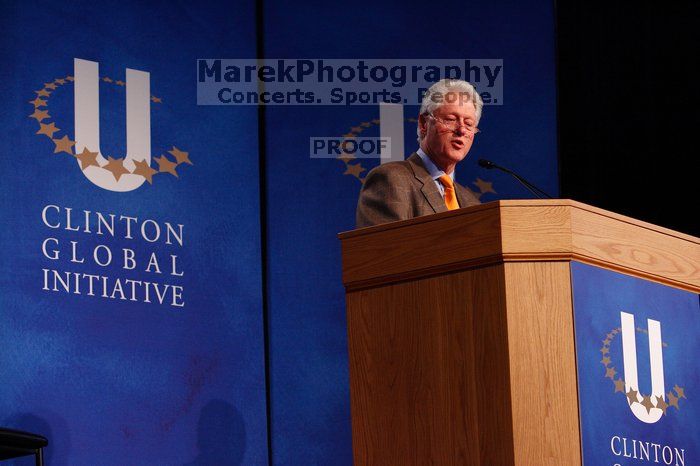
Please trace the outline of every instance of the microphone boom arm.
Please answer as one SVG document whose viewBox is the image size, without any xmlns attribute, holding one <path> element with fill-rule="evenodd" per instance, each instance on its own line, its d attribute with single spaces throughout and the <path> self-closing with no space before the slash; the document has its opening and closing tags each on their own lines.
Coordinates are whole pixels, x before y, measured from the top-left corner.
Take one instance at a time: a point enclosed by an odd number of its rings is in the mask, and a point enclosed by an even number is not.
<svg viewBox="0 0 700 466">
<path fill-rule="evenodd" d="M 490 161 L 481 158 L 478 162 L 479 166 L 487 169 L 491 169 L 495 168 L 511 175 L 534 195 L 539 198 L 547 198 L 552 199 L 553 197 L 547 193 L 531 183 L 519 175 L 508 169 L 504 167 L 498 165 Z"/>
</svg>

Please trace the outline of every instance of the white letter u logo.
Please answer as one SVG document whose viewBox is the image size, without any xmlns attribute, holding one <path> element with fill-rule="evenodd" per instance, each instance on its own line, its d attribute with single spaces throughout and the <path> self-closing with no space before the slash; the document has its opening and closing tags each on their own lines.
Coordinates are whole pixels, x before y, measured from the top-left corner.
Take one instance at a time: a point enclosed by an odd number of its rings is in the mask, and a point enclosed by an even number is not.
<svg viewBox="0 0 700 466">
<path fill-rule="evenodd" d="M 99 84 L 98 63 L 75 58 L 74 63 L 75 144 L 76 155 L 84 149 L 98 153 L 97 160 L 99 167 L 93 165 L 87 166 L 83 172 L 90 181 L 104 189 L 121 192 L 132 191 L 142 185 L 146 179 L 142 176 L 125 173 L 116 180 L 112 173 L 103 168 L 108 162 L 100 152 L 99 105 Z M 151 160 L 150 101 L 150 73 L 126 68 L 126 156 L 122 165 L 130 172 L 134 170 L 134 161 L 144 161 L 150 165 Z"/>
<path fill-rule="evenodd" d="M 647 408 L 642 403 L 647 398 L 639 393 L 637 359 L 634 315 L 629 313 L 621 312 L 622 343 L 623 347 L 625 388 L 628 395 L 631 389 L 636 392 L 637 402 L 632 401 L 628 396 L 628 402 L 633 413 L 638 419 L 646 423 L 655 423 L 662 417 L 663 412 L 660 408 L 652 407 Z M 658 399 L 664 399 L 665 395 L 661 330 L 660 322 L 652 319 L 647 319 L 648 329 L 652 393 L 649 398 L 654 406 L 658 406 Z"/>
</svg>

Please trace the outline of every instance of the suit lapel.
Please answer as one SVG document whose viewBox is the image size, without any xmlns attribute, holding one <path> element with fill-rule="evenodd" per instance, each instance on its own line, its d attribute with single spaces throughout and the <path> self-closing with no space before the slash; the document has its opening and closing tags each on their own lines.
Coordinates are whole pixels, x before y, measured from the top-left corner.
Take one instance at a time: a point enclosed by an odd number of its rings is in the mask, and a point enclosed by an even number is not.
<svg viewBox="0 0 700 466">
<path fill-rule="evenodd" d="M 431 206 L 435 213 L 444 212 L 448 210 L 444 200 L 432 178 L 425 167 L 420 157 L 416 152 L 407 159 L 413 171 L 415 178 L 422 184 L 421 191 L 429 205 Z"/>
<path fill-rule="evenodd" d="M 458 202 L 461 208 L 469 206 L 474 204 L 475 202 L 474 196 L 469 192 L 468 188 L 462 186 L 456 183 L 455 184 L 455 189 Z"/>
<path fill-rule="evenodd" d="M 481 202 L 475 193 L 468 188 L 458 184 L 459 183 L 455 183 L 456 194 L 461 208 L 467 207 L 480 204 Z"/>
</svg>

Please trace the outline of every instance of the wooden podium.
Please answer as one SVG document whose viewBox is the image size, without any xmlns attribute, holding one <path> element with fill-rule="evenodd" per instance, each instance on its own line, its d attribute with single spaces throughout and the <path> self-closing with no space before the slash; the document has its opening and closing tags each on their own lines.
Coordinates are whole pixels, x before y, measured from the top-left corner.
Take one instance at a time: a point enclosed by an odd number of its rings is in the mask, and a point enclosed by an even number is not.
<svg viewBox="0 0 700 466">
<path fill-rule="evenodd" d="M 355 465 L 524 465 L 528 466 L 582 464 L 570 266 L 574 260 L 698 293 L 700 289 L 700 242 L 696 238 L 569 200 L 537 200 L 533 201 L 499 201 L 464 209 L 342 233 L 343 279 L 346 291 L 350 365 L 353 448 Z"/>
</svg>

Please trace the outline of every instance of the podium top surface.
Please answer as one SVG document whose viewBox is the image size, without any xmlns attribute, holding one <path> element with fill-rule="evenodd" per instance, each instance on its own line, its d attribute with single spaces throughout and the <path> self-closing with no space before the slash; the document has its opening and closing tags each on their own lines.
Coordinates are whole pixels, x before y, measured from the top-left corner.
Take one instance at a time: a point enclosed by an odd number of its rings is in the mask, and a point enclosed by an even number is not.
<svg viewBox="0 0 700 466">
<path fill-rule="evenodd" d="M 503 200 L 443 213 L 340 233 L 343 261 L 343 282 L 348 289 L 449 272 L 470 267 L 516 261 L 579 261 L 633 275 L 694 292 L 700 292 L 700 239 L 692 236 L 571 200 L 556 199 L 552 200 Z"/>
</svg>

